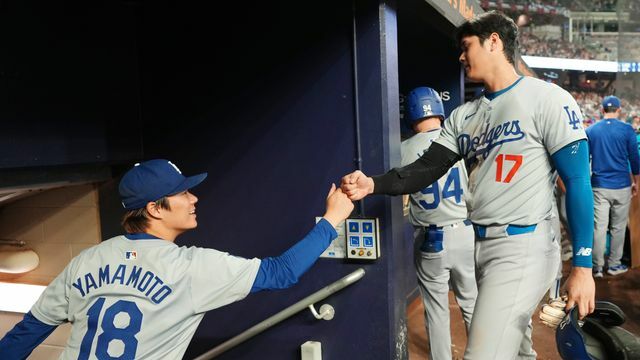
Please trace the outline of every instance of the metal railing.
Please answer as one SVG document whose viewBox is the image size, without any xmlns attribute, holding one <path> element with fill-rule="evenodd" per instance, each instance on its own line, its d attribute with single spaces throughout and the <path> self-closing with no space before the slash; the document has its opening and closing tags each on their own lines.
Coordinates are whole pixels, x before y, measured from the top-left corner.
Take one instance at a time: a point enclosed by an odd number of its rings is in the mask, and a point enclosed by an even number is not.
<svg viewBox="0 0 640 360">
<path fill-rule="evenodd" d="M 0 245 L 6 245 L 22 247 L 26 245 L 26 242 L 22 240 L 8 239 L 0 239 Z"/>
<path fill-rule="evenodd" d="M 360 268 L 350 274 L 319 290 L 285 309 L 268 318 L 201 355 L 193 360 L 205 360 L 212 359 L 226 351 L 258 334 L 262 332 L 306 308 L 310 308 L 315 317 L 319 319 L 322 318 L 329 320 L 333 317 L 334 312 L 332 307 L 326 304 L 321 307 L 319 315 L 313 307 L 313 304 L 322 300 L 336 292 L 354 283 L 362 278 L 365 273 L 364 269 Z"/>
</svg>

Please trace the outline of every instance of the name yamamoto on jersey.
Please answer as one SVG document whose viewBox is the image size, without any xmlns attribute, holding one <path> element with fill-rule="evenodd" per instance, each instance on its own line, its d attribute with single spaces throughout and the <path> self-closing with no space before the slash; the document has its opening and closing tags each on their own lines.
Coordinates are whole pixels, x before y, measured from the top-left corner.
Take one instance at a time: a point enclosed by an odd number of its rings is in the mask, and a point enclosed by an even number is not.
<svg viewBox="0 0 640 360">
<path fill-rule="evenodd" d="M 171 287 L 164 285 L 164 281 L 150 271 L 146 271 L 141 277 L 143 271 L 142 267 L 124 265 L 120 264 L 115 271 L 111 273 L 109 264 L 99 268 L 96 276 L 90 272 L 79 278 L 72 284 L 79 292 L 83 298 L 93 289 L 97 289 L 105 285 L 121 285 L 128 286 L 141 292 L 153 302 L 158 304 L 164 300 L 172 291 Z"/>
</svg>

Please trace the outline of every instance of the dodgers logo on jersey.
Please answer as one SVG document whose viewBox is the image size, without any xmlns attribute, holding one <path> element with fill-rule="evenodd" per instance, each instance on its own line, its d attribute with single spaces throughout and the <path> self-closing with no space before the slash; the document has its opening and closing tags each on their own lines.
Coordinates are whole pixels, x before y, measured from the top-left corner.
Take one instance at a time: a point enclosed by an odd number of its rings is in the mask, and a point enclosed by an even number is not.
<svg viewBox="0 0 640 360">
<path fill-rule="evenodd" d="M 136 260 L 137 258 L 137 252 L 135 251 L 126 251 L 125 254 L 125 260 Z"/>
<path fill-rule="evenodd" d="M 577 130 L 581 128 L 582 121 L 580 119 L 577 114 L 575 110 L 571 110 L 571 112 L 569 112 L 569 106 L 565 106 L 563 107 L 568 117 L 568 121 L 570 126 L 571 125 L 573 130 Z"/>
<path fill-rule="evenodd" d="M 467 157 L 470 153 L 475 153 L 475 157 L 482 155 L 484 159 L 486 159 L 490 151 L 495 147 L 504 143 L 522 140 L 526 136 L 522 131 L 519 124 L 519 120 L 513 120 L 511 121 L 507 121 L 492 128 L 489 128 L 489 122 L 479 135 L 472 137 L 468 134 L 463 133 L 458 138 L 458 146 L 463 157 Z"/>
</svg>

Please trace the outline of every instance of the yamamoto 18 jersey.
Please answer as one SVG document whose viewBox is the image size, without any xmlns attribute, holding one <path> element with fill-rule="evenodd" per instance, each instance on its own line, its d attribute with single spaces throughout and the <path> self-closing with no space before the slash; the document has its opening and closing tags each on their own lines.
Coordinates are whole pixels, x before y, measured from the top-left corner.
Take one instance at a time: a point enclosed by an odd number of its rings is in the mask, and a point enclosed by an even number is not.
<svg viewBox="0 0 640 360">
<path fill-rule="evenodd" d="M 436 225 L 443 226 L 461 222 L 467 218 L 467 209 L 465 201 L 467 190 L 467 175 L 463 160 L 459 161 L 439 180 L 419 191 L 410 195 L 410 219 L 412 224 L 420 226 Z M 441 129 L 435 129 L 430 131 L 416 134 L 401 143 L 402 167 L 410 164 L 419 158 L 430 146 L 433 141 L 439 136 Z"/>
<path fill-rule="evenodd" d="M 532 225 L 548 217 L 551 211 L 554 169 L 550 155 L 572 142 L 586 138 L 582 123 L 582 116 L 578 105 L 569 93 L 557 86 L 531 77 L 523 77 L 491 100 L 484 96 L 458 107 L 444 123 L 444 129 L 436 142 L 455 152 L 465 159 L 469 174 L 469 195 L 466 199 L 470 218 L 474 223 L 482 225 Z"/>
<path fill-rule="evenodd" d="M 65 350 L 60 359 L 102 359 L 106 358 L 141 359 L 181 359 L 190 340 L 205 312 L 244 298 L 249 293 L 260 264 L 260 259 L 243 259 L 216 250 L 193 247 L 180 247 L 169 241 L 158 239 L 129 240 L 124 236 L 118 236 L 86 250 L 72 260 L 62 273 L 49 285 L 31 311 L 38 320 L 50 325 L 58 325 L 67 321 L 74 324 Z"/>
</svg>

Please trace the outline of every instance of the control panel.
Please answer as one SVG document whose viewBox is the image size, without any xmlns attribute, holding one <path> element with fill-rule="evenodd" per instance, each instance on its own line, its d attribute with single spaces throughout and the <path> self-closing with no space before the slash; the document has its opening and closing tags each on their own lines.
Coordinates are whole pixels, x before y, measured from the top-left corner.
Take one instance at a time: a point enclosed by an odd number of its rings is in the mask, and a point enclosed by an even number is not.
<svg viewBox="0 0 640 360">
<path fill-rule="evenodd" d="M 380 257 L 379 230 L 378 218 L 349 218 L 345 220 L 346 254 L 348 259 L 374 260 Z"/>
</svg>

